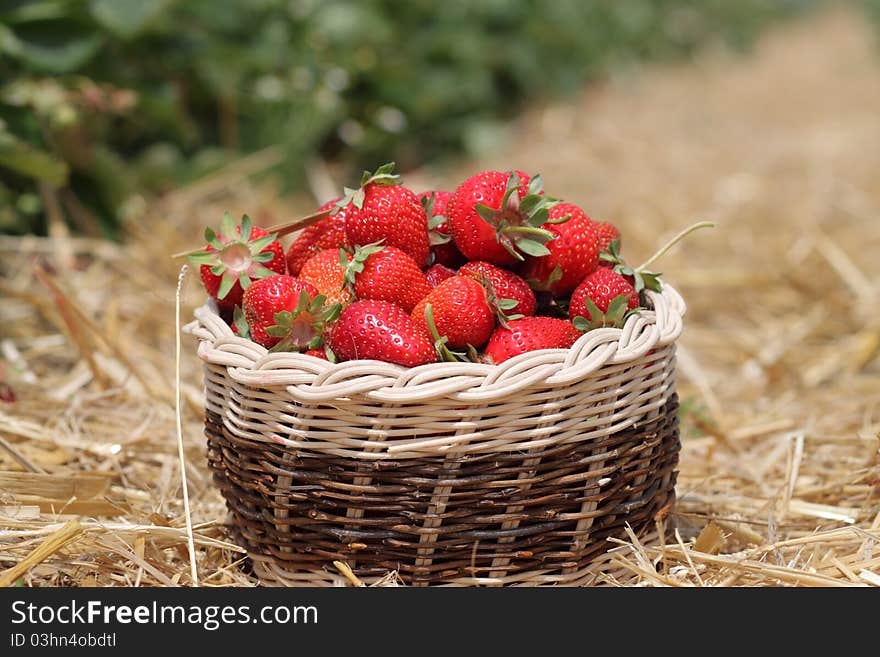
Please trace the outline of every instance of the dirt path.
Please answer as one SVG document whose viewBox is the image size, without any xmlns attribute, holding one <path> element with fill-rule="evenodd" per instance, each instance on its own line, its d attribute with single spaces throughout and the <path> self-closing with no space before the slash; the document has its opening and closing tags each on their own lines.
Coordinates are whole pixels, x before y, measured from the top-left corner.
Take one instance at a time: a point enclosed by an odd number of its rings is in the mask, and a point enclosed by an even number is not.
<svg viewBox="0 0 880 657">
<path fill-rule="evenodd" d="M 677 517 L 685 541 L 699 535 L 696 547 L 622 547 L 618 560 L 645 582 L 679 584 L 875 583 L 880 564 L 880 511 L 877 460 L 880 419 L 880 278 L 880 56 L 871 31 L 852 14 L 836 12 L 777 29 L 747 59 L 708 53 L 694 65 L 654 69 L 594 87 L 573 103 L 534 110 L 512 127 L 508 147 L 458 170 L 514 166 L 543 173 L 551 193 L 583 204 L 591 215 L 616 222 L 625 233 L 624 253 L 639 262 L 675 230 L 698 219 L 715 219 L 715 231 L 698 234 L 663 260 L 661 269 L 690 304 L 680 354 L 684 438 Z M 0 238 L 3 263 L 0 309 L 7 319 L 1 341 L 4 369 L 19 401 L 0 405 L 0 433 L 28 464 L 67 476 L 99 494 L 81 512 L 105 515 L 84 522 L 79 537 L 25 577 L 29 583 L 121 584 L 188 583 L 172 403 L 173 323 L 156 319 L 171 316 L 176 266 L 165 258 L 225 208 L 281 217 L 307 208 L 308 201 L 280 202 L 267 187 L 255 189 L 241 181 L 238 173 L 179 192 L 143 218 L 135 240 L 124 249 L 104 245 L 90 258 L 93 244 Z M 204 467 L 199 421 L 200 369 L 186 342 L 183 365 L 187 408 L 184 421 L 200 573 L 211 584 L 254 584 L 232 561 L 241 558 L 222 539 L 223 506 Z M 0 503 L 0 571 L 25 556 L 61 524 L 25 494 Z M 39 252 L 55 265 L 98 330 L 83 328 L 78 351 L 44 290 L 33 283 L 27 261 Z M 455 183 L 458 173 L 422 170 L 421 182 Z M 183 299 L 190 307 L 202 297 L 191 277 Z M 22 468 L 1 449 L 0 471 Z M 121 505 L 118 518 L 108 521 L 107 504 Z M 83 472 L 113 474 L 103 482 Z M 140 376 L 131 377 L 123 353 Z M 79 354 L 96 351 L 91 365 Z"/>
</svg>

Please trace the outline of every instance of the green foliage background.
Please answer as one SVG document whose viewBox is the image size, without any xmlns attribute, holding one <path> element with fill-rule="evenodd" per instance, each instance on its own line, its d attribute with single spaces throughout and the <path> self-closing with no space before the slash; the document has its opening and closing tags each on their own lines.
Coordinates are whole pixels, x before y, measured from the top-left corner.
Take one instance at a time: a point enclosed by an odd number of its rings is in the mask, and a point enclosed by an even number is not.
<svg viewBox="0 0 880 657">
<path fill-rule="evenodd" d="M 45 232 L 45 199 L 53 198 L 74 229 L 113 237 L 134 200 L 182 184 L 245 152 L 280 143 L 286 156 L 280 170 L 289 186 L 297 186 L 310 155 L 316 152 L 355 168 L 394 159 L 404 166 L 491 147 L 503 121 L 511 117 L 527 99 L 570 92 L 613 68 L 644 60 L 687 55 L 710 39 L 745 47 L 763 24 L 814 3 L 806 0 L 445 0 L 0 0 L 0 232 Z"/>
</svg>

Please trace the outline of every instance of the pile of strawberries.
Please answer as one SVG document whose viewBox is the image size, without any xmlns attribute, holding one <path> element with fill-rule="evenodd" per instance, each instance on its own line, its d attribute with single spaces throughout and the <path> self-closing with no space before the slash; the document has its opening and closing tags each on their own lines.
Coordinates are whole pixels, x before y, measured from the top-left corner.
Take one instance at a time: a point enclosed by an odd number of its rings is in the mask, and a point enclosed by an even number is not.
<svg viewBox="0 0 880 657">
<path fill-rule="evenodd" d="M 199 265 L 204 286 L 237 334 L 274 351 L 295 351 L 334 361 L 374 359 L 411 367 L 444 360 L 501 363 L 517 355 L 539 349 L 570 347 L 584 331 L 607 326 L 620 327 L 631 313 L 640 311 L 642 290 L 660 290 L 657 275 L 630 267 L 620 256 L 620 233 L 612 224 L 592 221 L 581 207 L 544 195 L 540 175 L 531 177 L 520 171 L 484 171 L 463 181 L 454 192 L 430 191 L 417 194 L 402 184 L 391 163 L 364 175 L 360 185 L 318 209 L 331 214 L 303 230 L 285 253 L 277 237 L 253 225 L 246 215 L 238 226 L 227 212 L 219 233 L 206 230 L 207 247 L 188 256 Z"/>
</svg>

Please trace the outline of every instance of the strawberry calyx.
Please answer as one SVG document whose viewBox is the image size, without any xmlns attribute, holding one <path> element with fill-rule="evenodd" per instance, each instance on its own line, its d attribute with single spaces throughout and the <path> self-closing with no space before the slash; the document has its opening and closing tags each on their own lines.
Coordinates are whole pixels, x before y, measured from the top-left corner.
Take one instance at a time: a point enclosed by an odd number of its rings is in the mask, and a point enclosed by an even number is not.
<svg viewBox="0 0 880 657">
<path fill-rule="evenodd" d="M 622 328 L 630 316 L 645 309 L 641 306 L 627 311 L 630 295 L 622 294 L 615 297 L 608 305 L 608 310 L 604 313 L 599 309 L 593 300 L 588 297 L 583 300 L 590 315 L 589 319 L 582 316 L 577 316 L 573 318 L 572 322 L 576 329 L 583 332 L 598 328 Z"/>
<path fill-rule="evenodd" d="M 270 251 L 263 251 L 278 238 L 277 233 L 252 239 L 252 222 L 248 215 L 243 215 L 240 225 L 236 225 L 230 213 L 226 211 L 222 220 L 219 234 L 209 227 L 205 229 L 206 248 L 186 254 L 189 261 L 201 265 L 209 265 L 214 276 L 222 276 L 217 295 L 218 300 L 223 300 L 238 281 L 243 291 L 255 280 L 278 274 L 262 264 L 270 261 L 276 256 Z"/>
<path fill-rule="evenodd" d="M 519 303 L 517 299 L 503 298 L 499 298 L 491 281 L 485 273 L 480 272 L 476 279 L 485 290 L 487 304 L 496 316 L 499 324 L 505 328 L 510 328 L 506 322 L 522 318 L 525 316 L 521 313 L 509 314 L 506 312 L 516 307 Z"/>
<path fill-rule="evenodd" d="M 442 215 L 434 215 L 435 193 L 433 191 L 428 195 L 420 198 L 420 202 L 424 208 L 428 217 L 429 239 L 431 246 L 435 246 L 448 243 L 452 239 L 451 235 L 438 231 L 437 228 L 446 222 L 447 218 Z"/>
<path fill-rule="evenodd" d="M 426 322 L 434 342 L 434 347 L 442 361 L 447 362 L 478 362 L 479 355 L 475 347 L 469 344 L 466 352 L 462 351 L 453 351 L 447 346 L 448 336 L 440 336 L 434 320 L 432 305 L 429 302 L 425 307 L 424 314 Z"/>
<path fill-rule="evenodd" d="M 661 274 L 630 266 L 620 255 L 620 239 L 614 239 L 609 244 L 607 251 L 602 251 L 599 256 L 601 261 L 611 263 L 613 271 L 631 280 L 636 292 L 640 294 L 644 290 L 650 290 L 656 292 L 662 292 L 662 283 L 660 279 Z"/>
<path fill-rule="evenodd" d="M 244 312 L 240 306 L 236 305 L 233 311 L 233 323 L 236 334 L 240 337 L 246 339 L 252 339 L 249 325 L 248 324 Z"/>
<path fill-rule="evenodd" d="M 563 278 L 563 270 L 561 266 L 557 264 L 546 279 L 542 281 L 532 278 L 527 278 L 526 281 L 533 290 L 541 292 L 545 292 L 550 291 L 554 284 Z"/>
<path fill-rule="evenodd" d="M 340 266 L 345 270 L 343 287 L 347 287 L 353 296 L 355 295 L 355 284 L 358 273 L 363 272 L 366 261 L 373 255 L 383 250 L 385 247 L 382 240 L 374 243 L 356 248 L 352 251 L 344 248 L 340 248 Z"/>
<path fill-rule="evenodd" d="M 364 170 L 359 188 L 351 188 L 345 187 L 343 196 L 340 200 L 336 202 L 336 208 L 332 214 L 335 214 L 350 204 L 353 204 L 356 208 L 362 209 L 365 198 L 365 189 L 367 185 L 372 184 L 383 186 L 389 186 L 402 184 L 399 175 L 393 173 L 395 166 L 394 161 L 383 165 L 377 168 L 375 172 Z"/>
<path fill-rule="evenodd" d="M 540 226 L 546 223 L 558 224 L 568 220 L 568 215 L 559 219 L 549 220 L 549 210 L 560 201 L 542 194 L 543 184 L 542 177 L 538 173 L 530 179 L 526 194 L 521 200 L 518 191 L 523 182 L 515 171 L 510 171 L 499 210 L 481 203 L 475 204 L 475 210 L 484 222 L 495 228 L 497 241 L 514 257 L 521 261 L 525 259 L 523 254 L 539 257 L 551 254 L 545 244 L 557 238 L 554 233 Z"/>
<path fill-rule="evenodd" d="M 266 328 L 264 332 L 273 337 L 282 338 L 280 342 L 271 348 L 269 352 L 292 351 L 304 351 L 322 347 L 326 325 L 334 321 L 339 315 L 342 309 L 341 304 L 335 304 L 325 307 L 326 295 L 317 295 L 312 300 L 304 289 L 299 296 L 297 306 L 293 311 L 283 311 L 273 314 L 275 324 Z"/>
</svg>

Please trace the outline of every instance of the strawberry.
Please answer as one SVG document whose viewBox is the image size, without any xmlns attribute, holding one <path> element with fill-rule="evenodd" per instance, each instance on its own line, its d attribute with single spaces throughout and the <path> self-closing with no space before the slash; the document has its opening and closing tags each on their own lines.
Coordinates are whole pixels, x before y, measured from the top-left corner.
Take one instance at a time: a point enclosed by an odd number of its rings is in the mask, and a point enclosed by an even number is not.
<svg viewBox="0 0 880 657">
<path fill-rule="evenodd" d="M 346 195 L 338 204 L 346 211 L 345 230 L 349 245 L 360 246 L 381 242 L 388 246 L 395 246 L 411 256 L 420 268 L 427 265 L 430 246 L 426 211 L 412 191 L 400 184 L 399 176 L 392 174 L 394 163 L 381 166 L 375 173 L 365 171 L 359 189 L 346 189 Z"/>
<path fill-rule="evenodd" d="M 610 269 L 600 267 L 584 279 L 580 285 L 573 292 L 569 306 L 569 316 L 579 330 L 587 330 L 604 326 L 621 327 L 630 311 L 636 310 L 639 306 L 639 296 L 634 287 L 620 274 Z"/>
<path fill-rule="evenodd" d="M 484 261 L 471 261 L 459 269 L 459 274 L 466 275 L 479 280 L 483 274 L 490 282 L 497 298 L 515 300 L 516 304 L 506 310 L 526 316 L 534 314 L 536 306 L 535 295 L 525 280 L 516 274 Z"/>
<path fill-rule="evenodd" d="M 429 285 L 433 288 L 443 281 L 457 274 L 454 270 L 441 264 L 434 264 L 426 270 L 425 275 Z"/>
<path fill-rule="evenodd" d="M 339 306 L 323 308 L 325 298 L 311 284 L 287 275 L 280 275 L 258 280 L 246 290 L 243 297 L 243 309 L 251 339 L 263 346 L 278 351 L 301 351 L 318 347 L 323 343 L 322 336 L 325 323 L 331 321 Z"/>
<path fill-rule="evenodd" d="M 419 198 L 426 211 L 428 218 L 430 246 L 433 263 L 456 268 L 466 261 L 452 240 L 448 222 L 445 215 L 447 203 L 452 194 L 448 191 L 427 191 L 419 194 Z"/>
<path fill-rule="evenodd" d="M 313 285 L 321 295 L 326 296 L 325 305 L 339 304 L 345 306 L 353 300 L 353 296 L 345 281 L 347 263 L 351 260 L 351 256 L 343 250 L 330 249 L 316 253 L 304 264 L 298 278 Z M 346 262 L 345 267 L 340 263 Z"/>
<path fill-rule="evenodd" d="M 485 343 L 495 326 L 496 312 L 488 302 L 486 289 L 476 280 L 468 276 L 456 275 L 442 282 L 417 304 L 412 313 L 413 322 L 421 332 L 427 335 L 432 333 L 426 314 L 426 307 L 430 304 L 437 333 L 446 338 L 450 348 L 479 347 Z"/>
<path fill-rule="evenodd" d="M 549 253 L 545 243 L 555 238 L 554 234 L 541 226 L 548 218 L 549 208 L 557 201 L 543 195 L 541 177 L 536 176 L 532 178 L 518 171 L 503 172 L 487 171 L 468 178 L 457 188 L 448 202 L 446 212 L 454 242 L 464 256 L 471 260 L 485 260 L 497 265 L 509 265 L 524 258 L 523 254 L 541 256 Z"/>
<path fill-rule="evenodd" d="M 243 216 L 238 227 L 227 210 L 221 223 L 221 232 L 217 233 L 211 228 L 205 229 L 206 248 L 189 254 L 187 259 L 200 265 L 200 275 L 207 292 L 216 301 L 219 308 L 230 310 L 241 304 L 243 292 L 252 281 L 287 272 L 283 249 L 275 234 L 271 235 L 261 228 L 254 226 L 247 215 Z"/>
<path fill-rule="evenodd" d="M 315 357 L 324 360 L 329 360 L 325 349 L 311 349 L 303 353 L 306 355 Z"/>
<path fill-rule="evenodd" d="M 426 333 L 418 328 L 408 314 L 400 307 L 387 301 L 365 300 L 353 302 L 344 309 L 327 336 L 328 345 L 339 361 L 359 359 L 374 359 L 405 366 L 412 367 L 437 361 L 437 354 Z"/>
<path fill-rule="evenodd" d="M 568 320 L 539 316 L 533 316 L 509 321 L 507 327 L 501 326 L 496 329 L 491 336 L 485 350 L 486 357 L 491 363 L 499 364 L 515 356 L 538 349 L 557 348 L 569 348 L 580 337 L 580 333 Z"/>
<path fill-rule="evenodd" d="M 382 300 L 394 303 L 410 313 L 418 302 L 430 292 L 431 288 L 424 274 L 413 259 L 403 251 L 393 246 L 369 245 L 356 249 L 347 267 L 345 276 L 347 284 L 354 290 L 354 295 L 361 300 Z"/>
<path fill-rule="evenodd" d="M 566 296 L 589 274 L 599 265 L 599 245 L 595 225 L 581 208 L 573 204 L 561 203 L 549 209 L 549 221 L 545 228 L 555 235 L 555 239 L 547 243 L 548 255 L 527 260 L 524 264 L 521 273 L 536 289 L 551 292 L 553 296 Z M 569 217 L 564 223 L 554 224 L 553 220 L 560 220 Z"/>
<path fill-rule="evenodd" d="M 621 238 L 621 235 L 618 229 L 612 224 L 605 222 L 594 222 L 594 226 L 597 234 L 599 249 L 600 252 L 607 251 L 612 241 L 618 240 L 618 245 Z"/>
<path fill-rule="evenodd" d="M 338 208 L 339 197 L 319 207 L 315 212 L 320 212 L 336 208 L 335 213 L 313 225 L 305 227 L 289 248 L 286 256 L 289 275 L 297 276 L 305 262 L 314 254 L 324 249 L 337 249 L 348 245 L 345 234 L 345 221 L 346 213 L 344 208 Z"/>
</svg>

